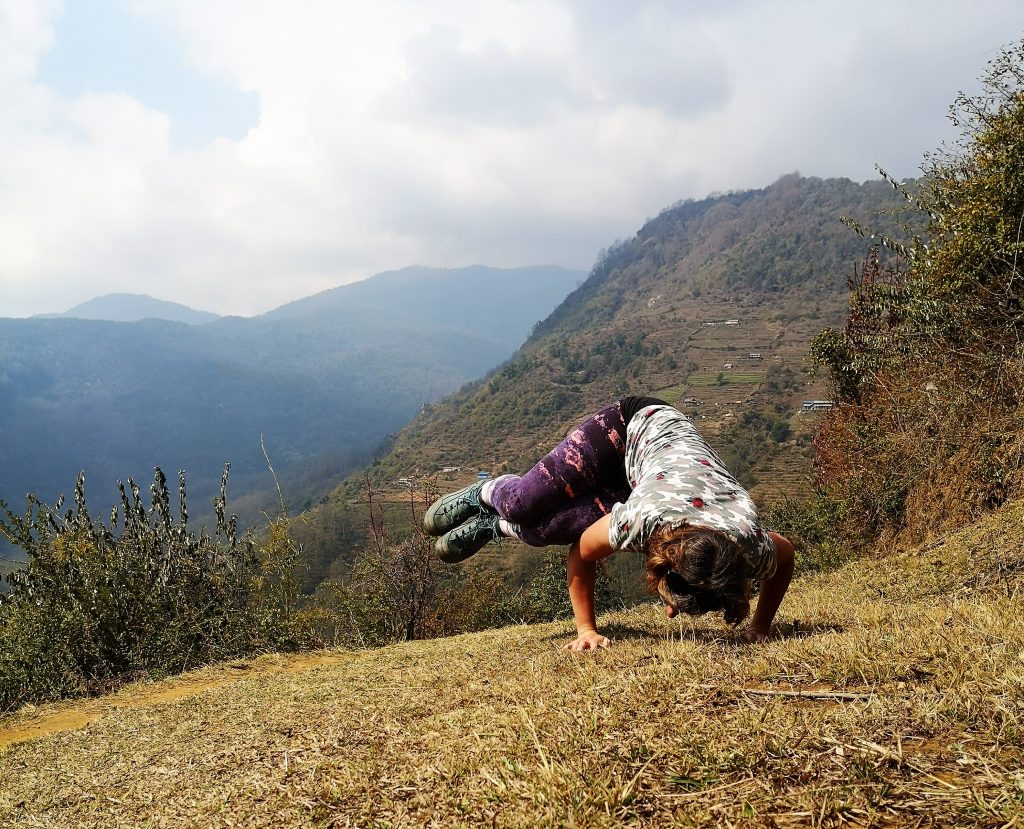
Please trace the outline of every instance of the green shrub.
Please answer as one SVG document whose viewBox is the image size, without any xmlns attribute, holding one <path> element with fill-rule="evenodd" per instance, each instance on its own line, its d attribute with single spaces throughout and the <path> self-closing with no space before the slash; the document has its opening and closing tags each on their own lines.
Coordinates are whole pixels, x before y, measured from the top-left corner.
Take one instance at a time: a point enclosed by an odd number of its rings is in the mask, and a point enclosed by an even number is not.
<svg viewBox="0 0 1024 829">
<path fill-rule="evenodd" d="M 565 551 L 551 548 L 544 551 L 542 563 L 520 591 L 509 612 L 524 623 L 533 624 L 572 618 L 573 614 L 567 588 L 566 558 Z M 606 567 L 601 562 L 597 569 L 594 594 L 596 612 L 601 613 L 621 609 L 625 599 L 609 577 Z"/>
<path fill-rule="evenodd" d="M 27 567 L 6 576 L 11 591 L 0 599 L 0 711 L 23 703 L 103 691 L 133 677 L 182 671 L 206 662 L 293 644 L 295 636 L 290 627 L 297 593 L 292 572 L 300 550 L 287 539 L 287 526 L 275 521 L 263 546 L 237 536 L 235 518 L 225 516 L 227 467 L 215 502 L 216 524 L 214 536 L 188 529 L 184 473 L 180 474 L 177 515 L 173 517 L 166 478 L 157 468 L 148 509 L 136 484 L 130 480 L 127 489 L 119 483 L 120 505 L 111 511 L 109 526 L 92 518 L 86 506 L 83 475 L 76 482 L 73 508 L 61 515 L 62 500 L 52 507 L 30 498 L 25 516 L 16 516 L 1 502 L 0 533 L 28 554 Z"/>
<path fill-rule="evenodd" d="M 796 573 L 806 573 L 834 570 L 862 554 L 862 549 L 849 541 L 843 534 L 840 521 L 843 511 L 842 505 L 819 493 L 807 499 L 800 501 L 788 497 L 765 510 L 764 519 L 766 524 L 792 542 L 796 550 Z"/>
</svg>

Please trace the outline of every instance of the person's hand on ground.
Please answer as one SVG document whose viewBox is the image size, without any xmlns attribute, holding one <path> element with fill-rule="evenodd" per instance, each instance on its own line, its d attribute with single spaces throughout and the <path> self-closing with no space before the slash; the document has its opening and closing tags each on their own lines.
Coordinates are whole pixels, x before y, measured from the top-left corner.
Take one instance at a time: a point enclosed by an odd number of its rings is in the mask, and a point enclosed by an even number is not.
<svg viewBox="0 0 1024 829">
<path fill-rule="evenodd" d="M 763 630 L 752 625 L 748 625 L 739 632 L 739 640 L 744 643 L 752 644 L 766 642 L 769 638 L 770 630 Z"/>
<path fill-rule="evenodd" d="M 584 631 L 573 641 L 565 644 L 562 649 L 564 651 L 572 651 L 577 652 L 610 647 L 610 640 L 606 637 L 594 631 Z"/>
</svg>

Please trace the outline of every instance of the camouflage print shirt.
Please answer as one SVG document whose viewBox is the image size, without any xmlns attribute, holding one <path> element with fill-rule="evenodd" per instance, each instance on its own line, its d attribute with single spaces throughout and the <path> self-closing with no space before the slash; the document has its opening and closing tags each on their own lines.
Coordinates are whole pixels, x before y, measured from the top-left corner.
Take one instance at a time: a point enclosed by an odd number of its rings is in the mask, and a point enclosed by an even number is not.
<svg viewBox="0 0 1024 829">
<path fill-rule="evenodd" d="M 609 541 L 614 549 L 642 550 L 653 531 L 665 524 L 677 526 L 683 523 L 708 527 L 723 531 L 744 548 L 753 579 L 767 578 L 775 573 L 776 553 L 767 529 L 761 526 L 756 509 L 750 497 L 726 468 L 718 456 L 699 434 L 689 419 L 671 406 L 654 405 L 639 409 L 626 426 L 625 470 L 632 491 L 625 503 L 616 503 L 611 510 Z"/>
</svg>

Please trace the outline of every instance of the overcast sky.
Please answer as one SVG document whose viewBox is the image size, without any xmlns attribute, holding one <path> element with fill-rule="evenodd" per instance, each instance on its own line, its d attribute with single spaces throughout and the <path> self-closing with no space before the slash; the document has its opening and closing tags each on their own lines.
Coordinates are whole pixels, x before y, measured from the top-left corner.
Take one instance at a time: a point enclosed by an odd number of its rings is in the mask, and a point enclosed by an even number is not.
<svg viewBox="0 0 1024 829">
<path fill-rule="evenodd" d="M 725 190 L 766 186 L 786 172 L 869 180 L 876 161 L 899 178 L 917 175 L 924 154 L 953 136 L 945 114 L 958 90 L 974 88 L 987 60 L 1024 32 L 1021 0 L 842 0 L 507 0 L 0 0 L 0 317 L 60 311 L 94 296 L 115 291 L 144 293 L 220 313 L 253 314 L 330 287 L 413 263 L 433 266 L 557 264 L 588 270 L 600 248 L 632 234 L 644 221 L 675 201 Z"/>
</svg>

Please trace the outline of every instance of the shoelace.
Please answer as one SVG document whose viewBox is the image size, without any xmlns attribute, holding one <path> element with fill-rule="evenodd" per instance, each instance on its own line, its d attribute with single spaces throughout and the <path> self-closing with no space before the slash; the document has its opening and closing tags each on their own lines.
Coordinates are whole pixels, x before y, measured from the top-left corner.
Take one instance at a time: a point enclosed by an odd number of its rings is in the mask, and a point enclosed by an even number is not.
<svg viewBox="0 0 1024 829">
<path fill-rule="evenodd" d="M 505 537 L 500 533 L 500 516 L 498 513 L 482 507 L 482 515 L 487 522 L 486 528 L 490 531 L 492 536 L 491 541 L 500 544 Z"/>
<path fill-rule="evenodd" d="M 491 541 L 498 542 L 505 538 L 500 531 L 499 525 L 500 515 L 491 509 L 481 505 L 481 515 L 461 527 L 468 530 L 470 523 L 477 524 L 472 528 L 471 532 L 474 537 L 480 532 L 487 531 L 491 533 Z"/>
</svg>

